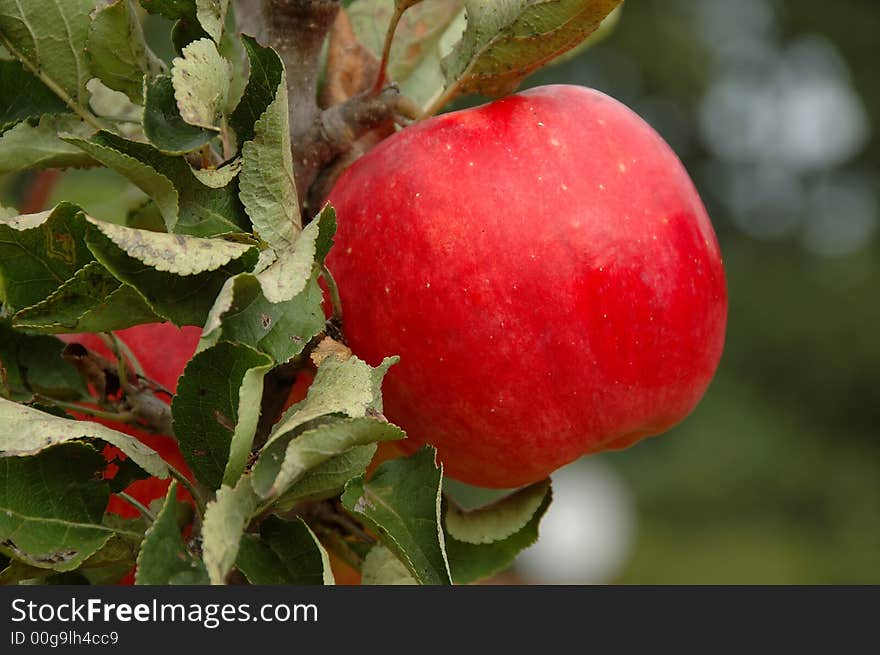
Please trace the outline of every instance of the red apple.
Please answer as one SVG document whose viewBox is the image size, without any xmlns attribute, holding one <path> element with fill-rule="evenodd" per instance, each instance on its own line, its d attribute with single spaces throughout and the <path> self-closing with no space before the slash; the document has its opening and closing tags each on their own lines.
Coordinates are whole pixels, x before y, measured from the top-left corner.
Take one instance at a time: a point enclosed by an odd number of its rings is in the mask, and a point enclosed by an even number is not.
<svg viewBox="0 0 880 655">
<path fill-rule="evenodd" d="M 201 334 L 201 329 L 196 327 L 178 328 L 169 323 L 155 323 L 136 326 L 115 333 L 127 345 L 143 367 L 145 375 L 172 392 L 176 391 L 178 380 L 194 352 Z M 135 437 L 158 452 L 164 459 L 192 479 L 192 477 L 175 439 L 171 436 L 148 433 L 127 424 L 95 419 L 102 424 Z M 171 480 L 150 477 L 131 484 L 125 491 L 137 500 L 147 505 L 154 500 L 165 496 Z M 76 342 L 109 359 L 113 359 L 111 351 L 96 334 L 71 334 L 60 336 L 66 342 Z M 128 503 L 112 495 L 107 510 L 129 519 L 138 516 L 138 511 Z M 117 448 L 108 446 L 104 453 L 108 461 L 123 456 Z M 186 501 L 189 497 L 185 489 L 179 486 L 178 497 Z M 90 420 L 88 416 L 83 415 L 78 418 Z M 159 395 L 169 403 L 170 398 Z"/>
<path fill-rule="evenodd" d="M 436 445 L 448 475 L 469 483 L 491 487 L 514 487 L 535 481 L 584 454 L 623 447 L 672 427 L 690 413 L 706 390 L 722 353 L 727 313 L 727 295 L 721 256 L 709 217 L 684 167 L 664 140 L 629 108 L 600 92 L 576 86 L 547 86 L 516 94 L 488 104 L 422 121 L 393 135 L 353 164 L 338 180 L 329 198 L 338 213 L 338 234 L 327 263 L 340 288 L 346 338 L 356 354 L 375 364 L 390 353 L 402 356 L 384 383 L 385 414 L 409 432 L 409 449 L 426 442 Z"/>
</svg>

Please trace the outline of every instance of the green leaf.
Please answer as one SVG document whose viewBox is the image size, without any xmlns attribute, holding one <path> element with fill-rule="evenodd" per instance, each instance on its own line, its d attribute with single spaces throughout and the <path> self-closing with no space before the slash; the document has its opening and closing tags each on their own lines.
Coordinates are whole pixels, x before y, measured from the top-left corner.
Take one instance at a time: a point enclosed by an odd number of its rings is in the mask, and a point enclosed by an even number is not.
<svg viewBox="0 0 880 655">
<path fill-rule="evenodd" d="M 490 505 L 466 512 L 449 500 L 445 520 L 447 535 L 461 542 L 478 545 L 491 543 L 503 540 L 520 531 L 528 524 L 549 493 L 550 485 L 549 481 L 545 480 L 521 489 Z"/>
<path fill-rule="evenodd" d="M 240 35 L 241 41 L 249 61 L 250 75 L 241 100 L 229 118 L 229 122 L 235 131 L 240 144 L 254 139 L 254 125 L 266 111 L 268 107 L 275 99 L 278 88 L 284 74 L 284 67 L 278 55 L 272 48 L 261 46 L 254 38 L 247 35 Z"/>
<path fill-rule="evenodd" d="M 304 290 L 290 300 L 279 303 L 271 303 L 264 297 L 258 278 L 250 273 L 243 273 L 227 280 L 217 297 L 206 321 L 199 349 L 207 348 L 223 340 L 245 344 L 270 355 L 276 363 L 282 363 L 301 353 L 310 340 L 324 329 L 325 319 L 321 305 L 322 293 L 317 281 L 317 275 L 313 275 Z"/>
<path fill-rule="evenodd" d="M 196 14 L 199 22 L 203 29 L 218 43 L 220 42 L 223 32 L 229 0 L 196 0 Z"/>
<path fill-rule="evenodd" d="M 220 188 L 210 188 L 198 179 L 184 158 L 163 154 L 151 145 L 127 140 L 103 130 L 89 139 L 65 138 L 68 142 L 77 146 L 101 163 L 125 176 L 154 200 L 162 213 L 168 230 L 195 236 L 211 236 L 242 231 L 247 221 L 237 196 L 237 189 L 233 184 Z"/>
<path fill-rule="evenodd" d="M 58 417 L 5 399 L 0 398 L 0 425 L 4 426 L 0 434 L 0 456 L 5 457 L 24 457 L 36 455 L 48 448 L 67 442 L 86 438 L 99 439 L 117 447 L 152 477 L 168 478 L 168 468 L 161 456 L 132 436 L 117 431 L 95 422 Z"/>
<path fill-rule="evenodd" d="M 7 126 L 25 119 L 50 114 L 66 113 L 68 107 L 47 87 L 18 61 L 10 61 L 0 60 L 0 133 Z"/>
<path fill-rule="evenodd" d="M 209 580 L 205 565 L 190 552 L 184 542 L 178 525 L 176 491 L 178 482 L 174 481 L 170 486 L 161 509 L 158 513 L 154 522 L 147 531 L 138 556 L 135 583 L 139 585 L 184 585 L 207 584 Z"/>
<path fill-rule="evenodd" d="M 383 546 L 377 545 L 370 550 L 364 560 L 361 572 L 362 576 L 361 584 L 366 585 L 418 585 L 418 581 L 412 576 L 405 565 L 389 550 Z"/>
<path fill-rule="evenodd" d="M 272 361 L 266 356 L 245 345 L 222 342 L 211 348 L 197 353 L 188 364 L 179 382 L 177 393 L 172 404 L 172 415 L 182 452 L 198 480 L 213 490 L 223 483 L 232 487 L 243 472 L 250 452 L 259 417 L 264 375 L 272 367 Z"/>
<path fill-rule="evenodd" d="M 526 76 L 586 39 L 622 0 L 465 0 L 467 15 L 467 27 L 461 40 L 442 62 L 448 88 L 445 99 L 468 93 L 479 93 L 491 96 L 501 96 L 513 91 Z"/>
<path fill-rule="evenodd" d="M 183 48 L 182 57 L 175 58 L 172 63 L 171 77 L 177 103 L 182 119 L 192 125 L 216 131 L 220 131 L 227 102 L 232 74 L 232 65 L 220 55 L 214 42 L 209 39 L 199 39 Z"/>
<path fill-rule="evenodd" d="M 257 507 L 257 500 L 248 478 L 240 478 L 235 488 L 225 485 L 217 491 L 216 499 L 208 504 L 205 513 L 202 534 L 203 559 L 211 584 L 225 584 L 227 576 L 235 564 L 239 551 L 239 547 L 244 531 Z"/>
<path fill-rule="evenodd" d="M 381 536 L 385 545 L 393 551 L 419 583 L 432 585 L 451 584 L 451 576 L 444 545 L 444 536 L 440 521 L 440 503 L 442 483 L 442 468 L 435 463 L 436 451 L 430 447 L 424 447 L 411 457 L 391 460 L 379 466 L 368 483 L 358 477 L 347 484 L 341 500 L 344 506 L 364 521 Z"/>
<path fill-rule="evenodd" d="M 453 520 L 454 529 L 450 532 L 448 519 L 450 515 L 448 505 L 445 512 L 447 532 L 446 537 L 446 550 L 454 582 L 458 584 L 468 584 L 491 576 L 508 568 L 520 552 L 537 541 L 539 523 L 550 504 L 552 497 L 549 481 L 544 481 L 535 484 L 517 493 L 518 497 L 513 500 L 504 499 L 498 502 L 502 508 L 502 513 L 510 511 L 510 505 L 521 505 L 521 509 L 526 509 L 533 504 L 536 497 L 543 491 L 540 503 L 526 523 L 507 537 L 487 543 L 468 543 L 453 536 L 453 532 L 472 541 L 485 537 L 486 529 L 490 536 L 499 536 L 521 521 L 510 523 L 507 530 L 498 531 L 497 527 L 489 527 L 479 528 L 471 518 L 469 526 L 462 525 L 461 521 Z M 471 515 L 478 517 L 482 514 L 483 519 L 496 513 L 491 507 L 477 511 Z M 516 511 L 520 518 L 525 514 L 521 511 Z"/>
<path fill-rule="evenodd" d="M 88 393 L 85 383 L 73 365 L 61 358 L 61 353 L 65 344 L 53 337 L 23 333 L 12 329 L 5 320 L 0 320 L 0 396 L 22 402 L 31 402 L 34 393 L 61 400 L 77 400 L 87 397 Z"/>
<path fill-rule="evenodd" d="M 214 132 L 188 124 L 181 117 L 174 95 L 174 90 L 170 76 L 159 76 L 148 86 L 146 94 L 143 121 L 144 133 L 153 145 L 162 152 L 168 154 L 181 154 L 199 149 L 216 136 Z"/>
<path fill-rule="evenodd" d="M 354 447 L 343 453 L 329 459 L 308 471 L 296 482 L 290 485 L 287 489 L 277 500 L 273 501 L 273 507 L 281 511 L 289 511 L 297 503 L 309 500 L 320 500 L 338 496 L 348 481 L 363 474 L 375 455 L 378 446 L 371 444 Z"/>
<path fill-rule="evenodd" d="M 134 102 L 141 103 L 143 99 L 143 76 L 159 73 L 161 64 L 150 51 L 146 44 L 140 22 L 128 0 L 116 0 L 110 4 L 97 10 L 91 21 L 86 49 L 92 73 L 102 81 L 107 87 L 124 93 Z"/>
<path fill-rule="evenodd" d="M 277 250 L 291 250 L 301 229 L 300 213 L 294 177 L 288 116 L 288 103 L 285 76 L 283 71 L 274 99 L 254 126 L 254 137 L 242 145 L 242 168 L 240 176 L 241 199 L 253 225 L 255 231 L 268 245 Z"/>
<path fill-rule="evenodd" d="M 259 538 L 247 533 L 242 540 L 236 565 L 252 585 L 333 585 L 334 581 L 327 553 L 307 524 L 298 518 L 291 521 L 286 521 L 276 516 L 269 516 L 261 524 Z"/>
<path fill-rule="evenodd" d="M 41 449 L 31 456 L 0 456 L 0 527 L 0 551 L 31 566 L 70 572 L 105 545 L 114 534 L 113 530 L 100 523 L 109 499 L 108 485 L 100 479 L 106 463 L 101 453 L 88 445 L 80 443 L 69 443 Z"/>
<path fill-rule="evenodd" d="M 122 329 L 136 325 L 161 321 L 162 317 L 153 312 L 148 303 L 136 289 L 119 281 L 97 262 L 91 262 L 79 270 L 43 301 L 17 312 L 12 319 L 15 326 L 52 334 L 82 332 L 107 332 Z"/>
<path fill-rule="evenodd" d="M 4 174 L 33 169 L 80 167 L 95 165 L 95 161 L 87 153 L 57 137 L 59 133 L 69 134 L 86 137 L 93 133 L 92 128 L 75 116 L 67 114 L 60 115 L 47 115 L 33 121 L 22 121 L 0 135 L 0 174 Z"/>
<path fill-rule="evenodd" d="M 95 6 L 94 0 L 43 0 L 39 2 L 16 0 L 0 0 L 0 43 L 59 95 L 64 94 L 79 108 L 88 108 L 88 93 L 84 87 L 91 76 L 85 52 L 89 29 L 89 15 Z"/>
<path fill-rule="evenodd" d="M 78 270 L 94 258 L 85 245 L 86 221 L 79 208 L 68 203 L 61 203 L 52 210 L 0 220 L 0 296 L 12 311 L 32 305 L 45 299 Z"/>
<path fill-rule="evenodd" d="M 226 279 L 252 267 L 258 257 L 252 246 L 228 241 L 146 231 L 102 222 L 89 218 L 87 244 L 96 257 L 116 278 L 138 290 L 157 313 L 179 325 L 203 325 L 217 294 Z"/>
</svg>

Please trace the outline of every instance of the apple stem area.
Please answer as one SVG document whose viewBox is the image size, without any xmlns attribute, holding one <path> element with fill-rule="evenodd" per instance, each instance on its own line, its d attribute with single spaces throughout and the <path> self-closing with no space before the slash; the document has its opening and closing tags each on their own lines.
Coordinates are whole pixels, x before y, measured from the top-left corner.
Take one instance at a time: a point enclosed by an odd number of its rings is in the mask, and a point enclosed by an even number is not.
<svg viewBox="0 0 880 655">
<path fill-rule="evenodd" d="M 416 118 L 419 109 L 392 84 L 387 84 L 383 66 L 378 68 L 366 53 L 360 58 L 343 58 L 335 70 L 328 69 L 327 77 L 363 77 L 375 68 L 377 72 L 365 78 L 359 88 L 350 89 L 346 97 L 328 98 L 326 92 L 318 101 L 318 81 L 324 43 L 336 20 L 347 20 L 340 12 L 340 0 L 234 0 L 239 31 L 253 35 L 261 45 L 274 47 L 285 64 L 289 104 L 289 117 L 294 167 L 298 196 L 304 211 L 303 221 L 307 221 L 325 199 L 322 189 L 330 189 L 336 175 L 327 180 L 329 165 L 353 150 L 360 138 L 383 127 L 385 135 L 392 133 L 394 124 L 403 124 Z"/>
</svg>

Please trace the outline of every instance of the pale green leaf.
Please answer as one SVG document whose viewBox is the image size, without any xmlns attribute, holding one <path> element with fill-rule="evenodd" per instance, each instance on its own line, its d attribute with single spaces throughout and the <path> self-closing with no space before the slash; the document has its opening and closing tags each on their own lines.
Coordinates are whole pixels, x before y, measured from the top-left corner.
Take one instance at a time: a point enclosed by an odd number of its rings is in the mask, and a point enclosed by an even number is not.
<svg viewBox="0 0 880 655">
<path fill-rule="evenodd" d="M 254 137 L 242 145 L 242 167 L 240 177 L 241 199 L 250 218 L 255 231 L 269 246 L 281 251 L 292 249 L 297 237 L 301 230 L 300 214 L 294 177 L 288 116 L 288 103 L 284 72 L 277 88 L 275 98 L 254 126 Z"/>
<path fill-rule="evenodd" d="M 4 426 L 0 434 L 0 452 L 5 457 L 32 456 L 51 446 L 73 440 L 88 438 L 99 439 L 116 446 L 151 476 L 165 478 L 169 475 L 167 465 L 157 453 L 133 437 L 95 422 L 65 418 L 46 413 L 5 399 L 0 397 L 0 425 Z"/>
<path fill-rule="evenodd" d="M 209 239 L 141 230 L 90 220 L 86 241 L 95 258 L 117 278 L 138 290 L 155 312 L 178 325 L 203 325 L 216 297 L 227 278 L 251 269 L 257 258 L 256 249 L 252 246 L 219 239 Z"/>
<path fill-rule="evenodd" d="M 376 545 L 368 552 L 364 560 L 361 571 L 362 577 L 361 585 L 419 585 L 418 581 L 412 576 L 405 565 L 388 549 L 380 545 Z"/>
<path fill-rule="evenodd" d="M 278 499 L 273 501 L 273 507 L 282 511 L 288 511 L 297 503 L 308 500 L 319 500 L 338 496 L 348 481 L 363 474 L 375 455 L 378 446 L 371 444 L 354 447 L 344 453 L 331 458 L 306 472 L 298 481 L 290 485 Z"/>
<path fill-rule="evenodd" d="M 219 239 L 209 239 L 140 230 L 102 221 L 87 217 L 88 222 L 115 245 L 131 257 L 156 270 L 186 276 L 216 270 L 243 256 L 252 250 L 252 246 Z"/>
<path fill-rule="evenodd" d="M 184 158 L 164 154 L 149 144 L 129 140 L 102 130 L 88 140 L 72 138 L 66 140 L 87 152 L 102 163 L 128 178 L 154 200 L 161 211 L 168 231 L 204 237 L 244 231 L 247 220 L 239 201 L 236 186 L 231 184 L 221 188 L 211 188 L 200 181 Z"/>
<path fill-rule="evenodd" d="M 277 252 L 277 259 L 267 268 L 257 274 L 264 296 L 270 302 L 277 303 L 289 300 L 302 292 L 317 267 L 321 267 L 333 243 L 332 239 L 336 229 L 336 214 L 328 203 L 300 234 L 292 248 L 288 248 Z"/>
<path fill-rule="evenodd" d="M 309 389 L 306 399 L 288 409 L 279 422 L 274 427 L 267 446 L 275 440 L 285 436 L 307 423 L 323 416 L 335 414 L 355 418 L 381 415 L 381 385 L 383 377 L 390 367 L 397 362 L 398 358 L 386 358 L 379 367 L 373 368 L 355 356 L 341 362 L 334 357 L 328 357 L 321 362 L 314 380 Z"/>
<path fill-rule="evenodd" d="M 158 77 L 147 87 L 143 118 L 143 127 L 145 135 L 153 145 L 163 153 L 172 154 L 181 154 L 199 149 L 216 136 L 214 132 L 188 124 L 181 118 L 174 95 L 174 90 L 170 76 L 163 75 Z"/>
<path fill-rule="evenodd" d="M 182 52 L 182 57 L 178 57 L 173 60 L 171 73 L 175 96 L 180 114 L 184 121 L 192 125 L 217 131 L 221 130 L 221 122 L 227 103 L 232 73 L 232 65 L 220 55 L 214 42 L 209 39 L 200 39 L 187 45 Z"/>
<path fill-rule="evenodd" d="M 223 32 L 229 0 L 196 0 L 196 13 L 198 21 L 204 30 L 218 43 L 220 42 Z"/>
<path fill-rule="evenodd" d="M 227 576 L 235 564 L 242 536 L 257 506 L 257 498 L 252 489 L 248 477 L 242 477 L 234 488 L 224 485 L 217 491 L 216 499 L 207 505 L 202 530 L 202 540 L 203 559 L 211 584 L 225 584 Z"/>
<path fill-rule="evenodd" d="M 289 434 L 276 437 L 270 446 L 266 447 L 254 468 L 254 487 L 262 497 L 269 497 L 284 494 L 290 486 L 299 481 L 312 469 L 358 446 L 384 441 L 403 439 L 406 435 L 400 428 L 383 420 L 370 417 L 353 418 L 333 418 L 298 433 L 288 441 Z"/>
<path fill-rule="evenodd" d="M 453 579 L 456 584 L 467 584 L 481 580 L 506 570 L 514 561 L 519 553 L 536 542 L 538 538 L 539 523 L 551 503 L 552 495 L 548 481 L 543 481 L 526 488 L 525 494 L 538 494 L 542 488 L 544 493 L 538 506 L 526 524 L 505 538 L 487 543 L 476 544 L 458 540 L 449 532 L 447 520 L 446 550 Z M 462 533 L 460 524 L 456 526 L 459 535 L 471 537 L 479 535 L 479 529 L 473 530 L 477 526 L 471 525 Z M 447 502 L 445 514 L 449 516 L 449 506 Z M 492 511 L 489 507 L 486 511 L 491 515 Z"/>
<path fill-rule="evenodd" d="M 448 535 L 459 541 L 471 544 L 486 544 L 503 540 L 521 530 L 527 525 L 543 502 L 549 491 L 550 486 L 549 481 L 542 481 L 524 488 L 490 505 L 469 511 L 463 510 L 450 501 L 445 518 L 445 524 Z"/>
</svg>

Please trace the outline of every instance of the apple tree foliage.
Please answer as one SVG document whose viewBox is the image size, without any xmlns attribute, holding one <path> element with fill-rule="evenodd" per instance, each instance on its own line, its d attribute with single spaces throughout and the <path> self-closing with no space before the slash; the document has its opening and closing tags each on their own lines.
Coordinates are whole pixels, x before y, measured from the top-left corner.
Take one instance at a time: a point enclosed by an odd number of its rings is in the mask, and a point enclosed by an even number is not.
<svg viewBox="0 0 880 655">
<path fill-rule="evenodd" d="M 381 379 L 396 360 L 393 353 L 376 369 L 341 349 L 316 358 L 317 344 L 340 330 L 322 309 L 324 260 L 333 244 L 335 217 L 332 206 L 305 210 L 298 196 L 289 122 L 288 76 L 295 76 L 275 50 L 236 30 L 235 1 L 212 0 L 0 0 L 0 174 L 68 167 L 109 167 L 150 198 L 121 224 L 93 216 L 67 202 L 33 215 L 0 206 L 0 582 L 114 582 L 134 568 L 137 584 L 225 583 L 233 578 L 255 584 L 328 584 L 334 581 L 328 551 L 356 565 L 369 584 L 444 584 L 473 582 L 502 570 L 538 537 L 538 524 L 550 501 L 549 480 L 527 487 L 489 506 L 466 512 L 443 492 L 443 471 L 430 447 L 364 474 L 380 442 L 404 439 L 405 433 L 382 416 Z M 386 53 L 387 78 L 428 115 L 462 94 L 505 95 L 531 72 L 587 44 L 619 0 L 351 0 L 342 3 L 359 48 L 378 61 Z M 203 328 L 200 344 L 181 379 L 170 409 L 175 438 L 195 478 L 194 509 L 177 501 L 177 482 L 136 520 L 106 513 L 108 499 L 139 477 L 183 477 L 138 438 L 81 417 L 98 402 L 83 373 L 63 356 L 59 333 L 104 333 L 160 320 Z M 307 396 L 266 427 L 259 420 L 266 379 L 279 367 L 300 365 L 311 357 L 319 366 Z M 174 45 L 177 55 L 165 61 L 155 54 L 143 27 L 148 16 Z M 102 451 L 109 443 L 127 456 L 110 479 Z"/>
</svg>

